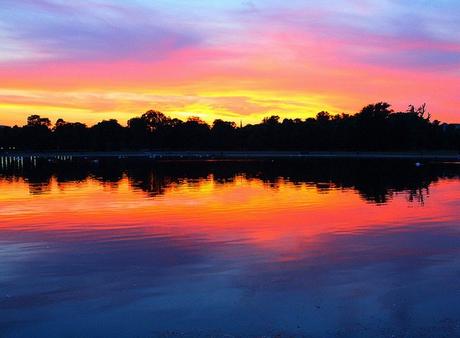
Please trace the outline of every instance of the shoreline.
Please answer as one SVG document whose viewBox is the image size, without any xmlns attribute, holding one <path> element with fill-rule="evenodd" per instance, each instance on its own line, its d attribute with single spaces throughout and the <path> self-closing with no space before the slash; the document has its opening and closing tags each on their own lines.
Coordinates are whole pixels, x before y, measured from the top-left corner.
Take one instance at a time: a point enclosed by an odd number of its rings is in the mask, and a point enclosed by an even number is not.
<svg viewBox="0 0 460 338">
<path fill-rule="evenodd" d="M 236 159 L 316 159 L 320 158 L 331 159 L 335 158 L 350 159 L 392 159 L 437 160 L 451 160 L 460 161 L 460 152 L 444 151 L 396 152 L 372 151 L 48 151 L 44 152 L 38 151 L 0 151 L 0 157 L 24 157 L 47 158 L 67 157 L 78 158 L 103 158 L 162 159 L 176 160 L 185 159 L 198 159 L 196 160 L 217 159 L 227 160 Z"/>
</svg>

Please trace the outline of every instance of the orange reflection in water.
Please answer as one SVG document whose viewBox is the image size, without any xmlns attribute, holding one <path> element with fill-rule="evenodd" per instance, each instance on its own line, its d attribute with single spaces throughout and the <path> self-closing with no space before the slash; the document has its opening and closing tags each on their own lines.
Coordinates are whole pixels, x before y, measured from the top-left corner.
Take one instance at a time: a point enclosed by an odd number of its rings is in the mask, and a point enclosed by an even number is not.
<svg viewBox="0 0 460 338">
<path fill-rule="evenodd" d="M 53 178 L 43 194 L 31 194 L 29 183 L 21 179 L 14 181 L 0 180 L 0 212 L 2 219 L 0 226 L 0 235 L 17 231 L 51 233 L 56 236 L 94 233 L 93 236 L 107 236 L 115 230 L 122 231 L 124 237 L 132 233 L 136 236 L 168 236 L 177 237 L 198 236 L 204 240 L 217 241 L 239 241 L 273 249 L 280 249 L 295 252 L 298 246 L 313 242 L 323 234 L 335 234 L 356 233 L 372 228 L 402 229 L 407 226 L 439 221 L 449 221 L 455 218 L 455 202 L 460 192 L 460 184 L 446 180 L 430 185 L 430 193 L 423 206 L 415 202 L 409 202 L 405 193 L 396 194 L 389 203 L 382 205 L 368 204 L 353 190 L 332 188 L 324 192 L 312 184 L 296 185 L 286 180 L 280 179 L 275 186 L 268 185 L 257 179 L 248 179 L 238 175 L 232 182 L 218 183 L 210 176 L 206 179 L 170 184 L 162 195 L 150 197 L 144 192 L 132 187 L 127 176 L 115 184 L 105 184 L 93 179 L 87 179 L 82 182 L 59 183 Z"/>
</svg>

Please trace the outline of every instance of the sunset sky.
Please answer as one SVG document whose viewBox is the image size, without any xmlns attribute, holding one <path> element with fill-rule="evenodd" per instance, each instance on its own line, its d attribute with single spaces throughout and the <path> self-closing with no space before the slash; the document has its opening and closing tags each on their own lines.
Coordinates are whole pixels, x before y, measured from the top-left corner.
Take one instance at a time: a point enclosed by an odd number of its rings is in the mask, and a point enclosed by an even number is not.
<svg viewBox="0 0 460 338">
<path fill-rule="evenodd" d="M 308 117 L 327 109 L 330 113 L 355 112 L 366 104 L 384 100 L 403 110 L 410 104 L 419 105 L 426 102 L 434 118 L 449 122 L 460 122 L 460 3 L 456 0 L 427 1 L 365 0 L 286 1 L 270 0 L 130 0 L 2 0 L 0 6 L 0 125 L 24 124 L 27 116 L 33 114 L 92 124 L 103 119 L 115 118 L 123 122 L 152 108 L 177 117 L 199 116 L 209 122 L 216 118 L 248 123 L 257 122 L 264 116 L 275 114 L 285 117 Z"/>
</svg>

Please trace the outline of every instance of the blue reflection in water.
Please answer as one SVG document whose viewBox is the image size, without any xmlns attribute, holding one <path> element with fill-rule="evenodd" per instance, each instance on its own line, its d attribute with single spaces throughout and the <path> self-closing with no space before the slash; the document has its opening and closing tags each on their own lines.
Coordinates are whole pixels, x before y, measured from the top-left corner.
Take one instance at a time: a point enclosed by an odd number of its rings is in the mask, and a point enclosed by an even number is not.
<svg viewBox="0 0 460 338">
<path fill-rule="evenodd" d="M 75 232 L 42 230 L 22 231 L 2 229 L 0 235 L 0 337 L 57 337 L 256 336 L 361 337 L 460 337 L 460 203 L 455 200 L 455 192 L 460 192 L 460 182 L 446 179 L 438 184 L 446 189 L 433 189 L 432 194 L 450 192 L 442 206 L 447 214 L 440 220 L 413 219 L 410 223 L 391 229 L 384 224 L 370 224 L 359 231 L 347 233 L 325 232 L 312 241 L 299 242 L 294 254 L 255 245 L 242 234 L 226 240 L 191 232 L 185 234 L 145 233 L 143 223 L 103 230 L 85 229 L 83 225 Z M 363 208 L 364 202 L 354 205 L 356 214 Z M 439 198 L 432 203 L 443 203 Z M 343 192 L 345 199 L 350 192 Z"/>
</svg>

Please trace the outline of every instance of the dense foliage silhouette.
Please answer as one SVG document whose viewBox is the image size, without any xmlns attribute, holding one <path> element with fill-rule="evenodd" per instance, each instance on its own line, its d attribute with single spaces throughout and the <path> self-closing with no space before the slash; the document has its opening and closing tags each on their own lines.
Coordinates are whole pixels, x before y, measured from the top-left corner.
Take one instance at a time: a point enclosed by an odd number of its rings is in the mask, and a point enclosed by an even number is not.
<svg viewBox="0 0 460 338">
<path fill-rule="evenodd" d="M 0 129 L 0 148 L 5 149 L 32 150 L 188 150 L 382 150 L 460 150 L 460 129 L 454 125 L 442 124 L 438 120 L 431 121 L 431 115 L 427 113 L 425 104 L 418 108 L 411 105 L 405 112 L 394 112 L 389 103 L 381 102 L 367 106 L 355 115 L 344 114 L 332 115 L 324 111 L 317 114 L 316 118 L 280 120 L 276 115 L 265 118 L 258 124 L 238 126 L 234 123 L 217 119 L 210 125 L 197 117 L 192 117 L 185 121 L 169 117 L 160 112 L 151 110 L 140 116 L 129 120 L 125 128 L 114 119 L 102 121 L 91 127 L 78 122 L 72 123 L 59 118 L 53 126 L 50 119 L 31 114 L 24 127 L 4 127 Z"/>
</svg>

